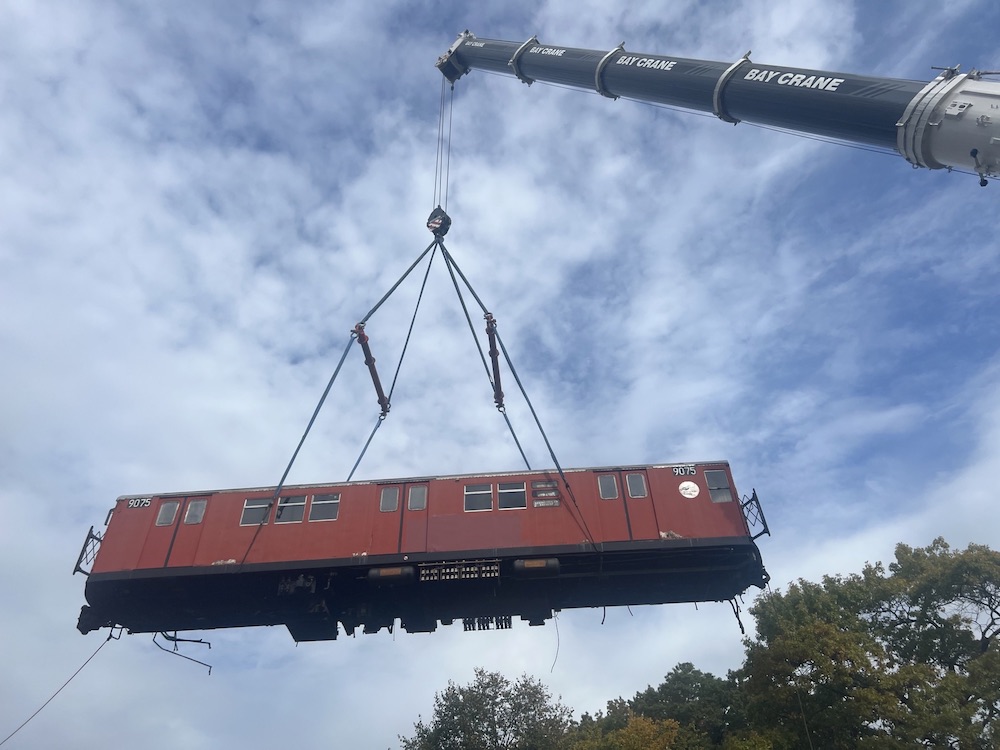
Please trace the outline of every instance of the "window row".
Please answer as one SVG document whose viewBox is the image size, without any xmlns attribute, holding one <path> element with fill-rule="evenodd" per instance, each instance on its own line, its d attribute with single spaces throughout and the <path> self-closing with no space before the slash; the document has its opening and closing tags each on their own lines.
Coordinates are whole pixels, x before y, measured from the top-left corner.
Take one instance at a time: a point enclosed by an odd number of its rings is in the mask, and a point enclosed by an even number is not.
<svg viewBox="0 0 1000 750">
<path fill-rule="evenodd" d="M 522 509 L 527 507 L 527 484 L 522 481 L 493 483 L 470 484 L 464 486 L 464 510 L 468 512 L 489 511 L 495 506 L 501 510 Z M 274 519 L 276 523 L 338 520 L 341 493 L 287 496 L 278 498 Z M 534 507 L 558 506 L 560 495 L 557 482 L 553 480 L 531 481 L 531 494 Z M 706 470 L 705 477 L 712 502 L 730 502 L 733 497 L 726 472 L 719 470 Z M 273 498 L 246 498 L 240 525 L 258 525 L 265 519 Z M 399 508 L 402 487 L 397 484 L 380 488 L 379 512 L 396 512 Z M 627 497 L 634 499 L 649 497 L 644 473 L 626 473 L 625 478 Z M 422 511 L 427 508 L 427 485 L 409 485 L 407 489 L 407 510 Z M 183 500 L 166 500 L 161 503 L 155 522 L 156 526 L 172 526 Z M 598 479 L 599 498 L 606 500 L 619 499 L 618 479 L 616 474 L 599 474 Z M 182 523 L 189 525 L 201 523 L 204 516 L 207 498 L 188 500 Z"/>
<path fill-rule="evenodd" d="M 274 517 L 274 523 L 292 523 L 301 522 L 306 518 L 310 521 L 338 520 L 341 493 L 331 493 L 309 496 L 303 495 L 279 497 Z M 241 519 L 241 525 L 259 525 L 268 513 L 272 498 L 246 498 Z M 380 512 L 394 512 L 399 509 L 401 486 L 393 485 L 380 488 L 379 507 Z M 427 485 L 412 485 L 407 488 L 407 509 L 411 511 L 424 511 L 427 506 Z"/>
<path fill-rule="evenodd" d="M 309 522 L 318 521 L 338 520 L 341 493 L 329 493 L 309 496 L 302 495 L 279 497 L 274 516 L 274 523 L 292 523 L 301 522 L 307 517 Z M 273 498 L 265 497 L 263 498 L 249 498 L 245 500 L 240 525 L 258 525 L 265 521 Z"/>
<path fill-rule="evenodd" d="M 468 512 L 492 511 L 496 499 L 496 507 L 501 510 L 523 509 L 527 508 L 527 487 L 525 481 L 515 482 L 487 483 L 464 485 L 464 510 Z M 557 482 L 553 480 L 537 480 L 531 482 L 531 495 L 534 507 L 549 507 L 558 506 L 560 502 L 560 495 Z"/>
</svg>

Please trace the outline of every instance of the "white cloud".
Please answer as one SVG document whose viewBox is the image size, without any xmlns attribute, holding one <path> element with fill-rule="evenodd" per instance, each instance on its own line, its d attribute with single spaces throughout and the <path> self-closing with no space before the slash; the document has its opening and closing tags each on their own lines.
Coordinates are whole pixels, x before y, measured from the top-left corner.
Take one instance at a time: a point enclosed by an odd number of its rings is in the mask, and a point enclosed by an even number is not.
<svg viewBox="0 0 1000 750">
<path fill-rule="evenodd" d="M 439 79 L 432 62 L 465 26 L 480 35 L 609 49 L 624 38 L 627 48 L 722 60 L 754 48 L 754 58 L 782 64 L 902 73 L 916 60 L 939 65 L 958 48 L 986 63 L 994 51 L 954 31 L 991 10 L 984 3 L 953 4 L 905 24 L 906 38 L 868 8 L 818 1 L 772 5 L 639 4 L 620 11 L 595 2 L 477 10 L 456 4 L 423 16 L 402 5 L 257 5 L 253 13 L 198 3 L 133 10 L 124 5 L 7 3 L 0 12 L 0 291 L 0 491 L 7 520 L 0 524 L 0 633 L 21 647 L 0 652 L 0 729 L 13 730 L 99 645 L 72 629 L 84 583 L 68 573 L 85 533 L 122 493 L 274 484 L 356 324 L 431 239 L 422 226 L 431 204 Z M 996 370 L 995 198 L 966 176 L 912 172 L 904 162 L 742 126 L 475 72 L 457 85 L 447 245 L 499 323 L 499 328 L 563 466 L 730 458 L 741 491 L 758 488 L 774 535 L 759 542 L 776 586 L 887 559 L 898 541 L 1000 544 L 989 518 L 1000 427 Z M 111 643 L 19 737 L 26 746 L 201 746 L 392 746 L 450 679 L 467 683 L 475 666 L 538 676 L 578 712 L 657 683 L 680 660 L 720 675 L 741 662 L 741 639 L 727 604 L 611 609 L 563 613 L 555 626 L 490 633 L 381 634 L 296 647 L 282 628 L 212 633 L 213 649 L 185 646 L 184 653 L 214 664 L 213 674 L 156 650 L 144 636 Z M 388 417 L 359 469 L 359 478 L 499 470 L 519 465 L 442 264 L 437 258 Z M 292 482 L 345 479 L 379 411 L 359 352 L 352 350 L 291 476 Z M 368 323 L 380 374 L 390 382 L 423 275 L 420 268 Z M 551 463 L 505 368 L 508 412 L 535 467 Z"/>
</svg>

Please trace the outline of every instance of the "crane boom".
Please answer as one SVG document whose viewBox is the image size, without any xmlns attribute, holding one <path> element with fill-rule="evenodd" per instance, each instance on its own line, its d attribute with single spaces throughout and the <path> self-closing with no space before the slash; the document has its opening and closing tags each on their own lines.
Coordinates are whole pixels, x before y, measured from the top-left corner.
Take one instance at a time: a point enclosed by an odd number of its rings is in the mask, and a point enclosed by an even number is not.
<svg viewBox="0 0 1000 750">
<path fill-rule="evenodd" d="M 984 79 L 982 71 L 959 72 L 958 67 L 945 69 L 930 82 L 849 74 L 755 63 L 748 53 L 735 62 L 726 63 L 626 51 L 623 44 L 608 52 L 540 44 L 535 36 L 523 43 L 479 38 L 465 30 L 436 64 L 451 83 L 473 69 L 513 75 L 526 84 L 541 81 L 595 91 L 610 99 L 624 97 L 710 113 L 729 123 L 746 122 L 895 150 L 916 167 L 969 169 L 979 174 L 982 186 L 1000 173 L 1000 81 Z"/>
</svg>

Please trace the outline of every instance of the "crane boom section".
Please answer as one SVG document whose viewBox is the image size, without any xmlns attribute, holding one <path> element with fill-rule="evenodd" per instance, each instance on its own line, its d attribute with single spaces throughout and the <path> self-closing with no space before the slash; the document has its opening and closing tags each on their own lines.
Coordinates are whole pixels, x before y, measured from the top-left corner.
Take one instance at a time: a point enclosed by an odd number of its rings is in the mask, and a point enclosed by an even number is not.
<svg viewBox="0 0 1000 750">
<path fill-rule="evenodd" d="M 974 170 L 983 178 L 996 176 L 1000 167 L 1000 81 L 984 80 L 976 70 L 962 75 L 955 69 L 947 69 L 931 82 L 889 78 L 763 64 L 752 61 L 749 53 L 736 62 L 726 63 L 626 51 L 623 44 L 609 52 L 541 44 L 534 38 L 522 43 L 479 38 L 465 31 L 436 64 L 451 82 L 473 69 L 512 75 L 529 84 L 539 81 L 596 91 L 609 98 L 624 97 L 714 114 L 728 123 L 746 122 L 894 150 L 916 166 L 931 168 L 958 168 Z"/>
</svg>

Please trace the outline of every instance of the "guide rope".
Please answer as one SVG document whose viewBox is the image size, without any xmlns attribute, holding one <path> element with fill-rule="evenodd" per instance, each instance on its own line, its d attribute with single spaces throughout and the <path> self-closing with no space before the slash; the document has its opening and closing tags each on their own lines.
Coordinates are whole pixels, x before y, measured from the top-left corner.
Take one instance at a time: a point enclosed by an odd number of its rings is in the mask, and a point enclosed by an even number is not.
<svg viewBox="0 0 1000 750">
<path fill-rule="evenodd" d="M 32 714 L 12 732 L 2 740 L 0 740 L 0 746 L 4 745 L 31 721 L 59 695 L 70 683 L 89 663 L 113 637 L 114 630 L 108 636 L 98 647 L 70 677 Z"/>
</svg>

